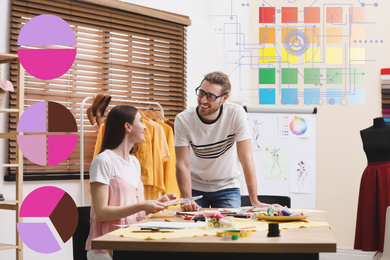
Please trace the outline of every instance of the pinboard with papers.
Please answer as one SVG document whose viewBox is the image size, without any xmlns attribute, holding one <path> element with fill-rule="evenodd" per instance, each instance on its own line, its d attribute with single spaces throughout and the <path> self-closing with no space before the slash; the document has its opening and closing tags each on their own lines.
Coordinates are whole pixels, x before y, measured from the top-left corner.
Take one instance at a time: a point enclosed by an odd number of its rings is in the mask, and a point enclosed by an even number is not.
<svg viewBox="0 0 390 260">
<path fill-rule="evenodd" d="M 291 208 L 316 208 L 316 116 L 317 108 L 307 107 L 265 107 L 245 106 L 244 108 L 247 112 L 247 118 L 252 140 L 252 148 L 256 170 L 259 195 L 281 195 L 291 197 Z M 241 195 L 247 195 L 248 193 L 244 177 L 242 174 Z"/>
</svg>

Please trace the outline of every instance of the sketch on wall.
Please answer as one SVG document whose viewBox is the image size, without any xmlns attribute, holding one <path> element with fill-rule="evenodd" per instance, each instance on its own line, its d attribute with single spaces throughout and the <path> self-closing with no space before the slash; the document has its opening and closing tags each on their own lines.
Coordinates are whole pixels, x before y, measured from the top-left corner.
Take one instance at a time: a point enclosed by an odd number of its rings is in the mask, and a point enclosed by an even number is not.
<svg viewBox="0 0 390 260">
<path fill-rule="evenodd" d="M 265 166 L 264 175 L 266 179 L 283 179 L 287 178 L 288 172 L 288 149 L 280 147 L 268 147 L 266 148 L 265 157 Z"/>
<path fill-rule="evenodd" d="M 252 149 L 255 150 L 265 149 L 265 142 L 267 137 L 267 133 L 268 121 L 266 118 L 256 117 L 252 117 L 254 118 L 248 118 L 248 122 L 250 129 L 252 140 Z"/>
<path fill-rule="evenodd" d="M 310 180 L 311 178 L 310 174 L 314 174 L 313 173 L 312 163 L 306 161 L 302 161 L 304 160 L 296 162 L 296 161 L 292 163 L 290 175 L 290 192 L 295 193 L 308 193 L 308 194 L 312 193 L 312 185 Z"/>
</svg>

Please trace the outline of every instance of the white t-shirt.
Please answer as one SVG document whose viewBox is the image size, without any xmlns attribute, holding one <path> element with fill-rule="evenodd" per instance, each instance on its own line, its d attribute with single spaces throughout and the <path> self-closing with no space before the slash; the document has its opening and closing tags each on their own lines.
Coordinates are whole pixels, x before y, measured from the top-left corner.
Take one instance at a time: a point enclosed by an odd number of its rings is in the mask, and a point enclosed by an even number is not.
<svg viewBox="0 0 390 260">
<path fill-rule="evenodd" d="M 237 168 L 237 155 L 236 142 L 246 140 L 251 138 L 245 111 L 243 107 L 232 103 L 227 102 L 222 105 L 222 110 L 216 120 L 211 123 L 206 123 L 201 120 L 197 112 L 197 107 L 192 107 L 187 109 L 176 116 L 175 121 L 175 146 L 179 147 L 184 146 L 190 146 L 191 154 L 191 170 L 192 188 L 198 190 L 206 192 L 212 192 L 229 188 L 240 188 L 239 172 Z"/>
<path fill-rule="evenodd" d="M 133 186 L 137 187 L 141 178 L 141 169 L 140 164 L 137 158 L 133 155 L 129 155 L 129 162 L 126 161 L 111 150 L 107 149 L 101 153 L 96 156 L 93 160 L 90 167 L 90 183 L 97 182 L 109 185 L 114 178 L 115 174 L 129 183 Z"/>
</svg>

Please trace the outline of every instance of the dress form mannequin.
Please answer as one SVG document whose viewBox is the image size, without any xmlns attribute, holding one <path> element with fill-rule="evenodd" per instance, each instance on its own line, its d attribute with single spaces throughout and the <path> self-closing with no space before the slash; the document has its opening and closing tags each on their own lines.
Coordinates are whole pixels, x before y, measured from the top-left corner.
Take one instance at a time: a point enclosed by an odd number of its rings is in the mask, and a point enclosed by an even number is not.
<svg viewBox="0 0 390 260">
<path fill-rule="evenodd" d="M 390 127 L 385 122 L 383 118 L 375 118 L 372 126 L 360 132 L 363 144 L 363 148 L 367 158 L 368 164 L 361 179 L 358 206 L 356 228 L 354 249 L 360 249 L 364 251 L 379 251 L 376 257 L 380 256 L 383 251 L 384 236 L 386 213 L 387 208 L 390 204 Z"/>
<path fill-rule="evenodd" d="M 360 132 L 363 143 L 363 148 L 367 157 L 368 162 L 377 162 L 390 161 L 390 127 L 385 122 L 383 118 L 380 117 L 373 120 L 373 126 L 363 130 Z"/>
</svg>

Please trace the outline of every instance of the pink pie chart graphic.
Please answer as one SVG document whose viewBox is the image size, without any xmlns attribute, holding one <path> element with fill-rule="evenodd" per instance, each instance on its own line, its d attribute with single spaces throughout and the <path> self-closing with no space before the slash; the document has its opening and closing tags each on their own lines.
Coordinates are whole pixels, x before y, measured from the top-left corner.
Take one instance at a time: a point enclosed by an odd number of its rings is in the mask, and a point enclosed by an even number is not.
<svg viewBox="0 0 390 260">
<path fill-rule="evenodd" d="M 52 186 L 44 186 L 33 191 L 26 197 L 21 206 L 19 216 L 28 221 L 28 218 L 48 218 L 49 222 L 53 224 L 54 230 L 51 230 L 47 223 L 35 222 L 31 222 L 17 223 L 17 230 L 23 242 L 31 249 L 40 253 L 53 253 L 61 250 L 60 244 L 53 232 L 56 232 L 64 244 L 71 238 L 76 229 L 78 220 L 78 213 L 77 208 L 71 196 L 62 189 Z"/>
<path fill-rule="evenodd" d="M 36 78 L 46 80 L 54 79 L 60 77 L 70 69 L 75 59 L 77 51 L 75 47 L 76 45 L 76 39 L 72 28 L 62 19 L 54 15 L 45 14 L 34 17 L 24 25 L 20 32 L 17 45 L 27 47 L 29 48 L 18 48 L 18 54 L 19 60 L 26 71 Z M 58 46 L 65 46 L 61 48 Z"/>
<path fill-rule="evenodd" d="M 44 101 L 33 104 L 20 117 L 17 127 L 17 142 L 24 156 L 33 163 L 44 166 L 50 166 L 60 164 L 69 157 L 72 153 L 77 144 L 78 137 L 77 132 L 77 124 L 71 112 L 65 107 L 58 103 L 49 101 Z"/>
</svg>

